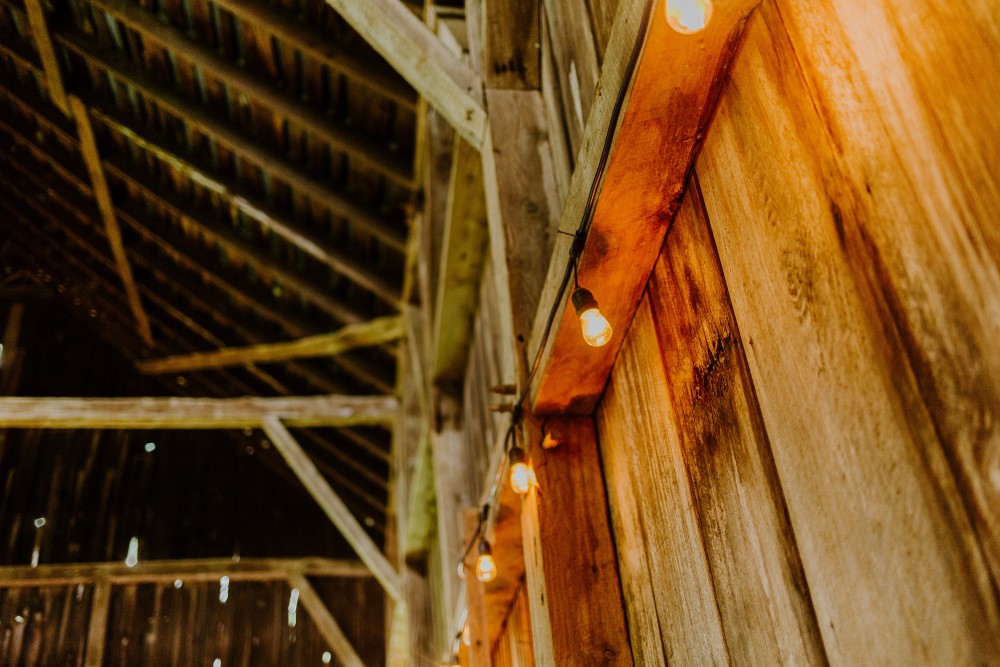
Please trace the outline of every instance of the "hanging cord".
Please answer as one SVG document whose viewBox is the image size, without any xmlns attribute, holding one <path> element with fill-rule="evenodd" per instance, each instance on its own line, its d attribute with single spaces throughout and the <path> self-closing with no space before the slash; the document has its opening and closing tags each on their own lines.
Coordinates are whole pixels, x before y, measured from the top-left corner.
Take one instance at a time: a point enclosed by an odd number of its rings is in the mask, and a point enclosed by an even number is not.
<svg viewBox="0 0 1000 667">
<path fill-rule="evenodd" d="M 635 43 L 622 81 L 619 88 L 597 167 L 574 238 L 565 270 L 551 308 L 530 370 L 512 411 L 510 421 L 504 440 L 503 451 L 491 487 L 481 511 L 477 527 L 465 548 L 458 566 L 459 575 L 464 578 L 464 563 L 479 539 L 484 535 L 494 501 L 498 492 L 517 428 L 523 416 L 523 406 L 539 368 L 556 318 L 560 312 L 571 277 L 575 287 L 579 287 L 578 267 L 592 223 L 597 197 L 603 182 L 620 115 L 648 30 L 653 0 L 646 0 L 640 25 L 642 30 Z"/>
</svg>

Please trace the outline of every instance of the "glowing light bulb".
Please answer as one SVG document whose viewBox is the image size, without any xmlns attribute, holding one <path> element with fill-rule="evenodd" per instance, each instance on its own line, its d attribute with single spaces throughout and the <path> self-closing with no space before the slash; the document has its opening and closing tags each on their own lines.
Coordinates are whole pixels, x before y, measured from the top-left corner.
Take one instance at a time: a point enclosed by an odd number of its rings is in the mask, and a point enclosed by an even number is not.
<svg viewBox="0 0 1000 667">
<path fill-rule="evenodd" d="M 609 342 L 613 333 L 612 326 L 599 310 L 597 301 L 589 290 L 582 288 L 577 288 L 572 294 L 571 299 L 577 314 L 581 321 L 583 337 L 586 343 L 593 347 L 601 347 Z"/>
<path fill-rule="evenodd" d="M 702 30 L 709 24 L 713 11 L 713 0 L 666 0 L 666 18 L 669 25 L 676 31 L 682 34 L 693 34 Z"/>
<path fill-rule="evenodd" d="M 530 490 L 533 485 L 534 479 L 533 471 L 527 462 L 524 450 L 519 447 L 514 447 L 510 453 L 510 483 L 513 490 L 520 495 L 526 495 Z"/>
<path fill-rule="evenodd" d="M 138 552 L 139 542 L 137 537 L 132 537 L 130 540 L 125 561 L 126 567 L 132 568 L 136 566 L 138 562 Z"/>
<path fill-rule="evenodd" d="M 491 581 L 497 577 L 497 568 L 490 545 L 487 541 L 481 540 L 479 546 L 479 554 L 476 566 L 476 576 L 479 581 L 485 583 Z"/>
</svg>

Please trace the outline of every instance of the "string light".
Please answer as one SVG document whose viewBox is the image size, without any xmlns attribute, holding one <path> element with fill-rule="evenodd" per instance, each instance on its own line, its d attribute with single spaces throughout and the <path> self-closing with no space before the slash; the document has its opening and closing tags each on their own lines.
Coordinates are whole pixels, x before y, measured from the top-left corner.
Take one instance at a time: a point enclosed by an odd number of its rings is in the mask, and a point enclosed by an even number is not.
<svg viewBox="0 0 1000 667">
<path fill-rule="evenodd" d="M 535 480 L 532 468 L 528 465 L 525 453 L 522 448 L 516 446 L 510 450 L 510 484 L 515 493 L 522 495 L 526 495 L 534 484 Z"/>
<path fill-rule="evenodd" d="M 138 562 L 138 550 L 139 542 L 137 537 L 131 537 L 129 544 L 125 564 L 127 567 L 132 568 L 136 566 Z"/>
<path fill-rule="evenodd" d="M 711 19 L 713 11 L 713 0 L 666 0 L 666 18 L 669 25 L 677 32 L 685 35 L 697 33 L 705 28 Z"/>
<path fill-rule="evenodd" d="M 481 582 L 486 583 L 496 578 L 497 574 L 497 566 L 489 543 L 484 539 L 479 541 L 479 554 L 476 564 L 476 573 L 477 579 Z"/>
<path fill-rule="evenodd" d="M 613 333 L 611 325 L 598 309 L 596 300 L 590 292 L 578 284 L 578 266 L 592 222 L 599 191 L 607 166 L 620 113 L 648 31 L 653 4 L 653 0 L 646 0 L 640 25 L 642 32 L 637 38 L 619 88 L 587 200 L 576 233 L 560 232 L 574 237 L 566 268 L 546 320 L 531 367 L 511 412 L 510 422 L 504 438 L 503 449 L 492 484 L 484 502 L 476 529 L 468 541 L 458 564 L 458 575 L 465 578 L 465 563 L 474 545 L 479 539 L 479 554 L 476 564 L 477 579 L 482 582 L 492 581 L 499 574 L 490 545 L 483 537 L 510 457 L 512 472 L 519 456 L 524 456 L 523 450 L 515 445 L 515 434 L 523 416 L 524 404 L 539 368 L 557 316 L 562 312 L 563 300 L 573 278 L 575 288 L 571 299 L 583 326 L 585 339 L 591 345 L 598 346 L 608 343 Z M 703 8 L 702 29 L 711 16 L 711 0 L 689 0 Z M 690 32 L 697 22 L 685 16 L 682 29 Z M 461 628 L 456 636 L 455 652 L 462 634 Z M 668 21 L 672 20 L 668 5 Z M 593 306 L 581 309 L 580 305 Z M 517 489 L 512 478 L 511 483 Z"/>
<path fill-rule="evenodd" d="M 586 343 L 593 347 L 601 347 L 608 343 L 612 337 L 613 329 L 610 323 L 603 315 L 599 309 L 597 301 L 591 292 L 585 288 L 577 287 L 572 294 L 571 300 L 581 322 L 583 337 Z"/>
</svg>

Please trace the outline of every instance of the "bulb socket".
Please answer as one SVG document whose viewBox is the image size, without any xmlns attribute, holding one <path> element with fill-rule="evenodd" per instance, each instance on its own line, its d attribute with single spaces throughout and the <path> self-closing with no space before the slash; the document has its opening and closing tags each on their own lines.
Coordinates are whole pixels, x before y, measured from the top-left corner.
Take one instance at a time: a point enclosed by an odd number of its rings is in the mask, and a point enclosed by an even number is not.
<svg viewBox="0 0 1000 667">
<path fill-rule="evenodd" d="M 512 467 L 517 464 L 521 463 L 522 464 L 526 463 L 526 453 L 520 446 L 514 446 L 509 453 L 509 465 Z"/>
<path fill-rule="evenodd" d="M 492 555 L 492 551 L 490 543 L 483 538 L 479 543 L 478 548 L 478 552 L 479 556 L 488 555 Z"/>
<path fill-rule="evenodd" d="M 598 308 L 598 302 L 590 291 L 585 288 L 579 287 L 574 290 L 571 296 L 571 300 L 578 317 L 584 312 L 593 308 Z"/>
</svg>

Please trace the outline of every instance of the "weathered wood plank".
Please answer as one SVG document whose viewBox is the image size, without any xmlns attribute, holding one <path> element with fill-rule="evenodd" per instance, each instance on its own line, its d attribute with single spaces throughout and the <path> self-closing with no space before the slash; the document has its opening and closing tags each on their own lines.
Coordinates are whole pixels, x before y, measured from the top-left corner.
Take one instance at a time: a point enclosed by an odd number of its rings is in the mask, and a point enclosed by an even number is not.
<svg viewBox="0 0 1000 667">
<path fill-rule="evenodd" d="M 902 176 L 911 168 L 935 163 L 909 133 L 941 131 L 937 124 L 908 123 L 903 137 L 887 127 L 893 123 L 875 116 L 864 136 L 842 132 L 830 121 L 831 101 L 811 90 L 806 67 L 789 67 L 802 48 L 821 58 L 838 33 L 800 45 L 790 42 L 781 11 L 768 7 L 753 25 L 733 68 L 731 92 L 723 99 L 698 164 L 706 205 L 740 330 L 748 346 L 748 360 L 827 653 L 834 663 L 883 662 L 961 664 L 1000 654 L 996 589 L 940 439 L 942 432 L 927 409 L 896 326 L 906 323 L 902 303 L 920 301 L 919 317 L 957 342 L 984 331 L 982 315 L 956 324 L 951 316 L 967 310 L 964 290 L 934 317 L 924 304 L 925 291 L 892 304 L 893 271 L 879 272 L 874 286 L 868 272 L 881 264 L 881 251 L 924 248 L 907 263 L 936 294 L 942 284 L 930 278 L 954 271 L 946 230 L 957 230 L 935 206 L 920 214 L 887 203 L 935 198 L 937 176 Z M 874 4 L 856 3 L 849 15 L 853 31 L 866 32 Z M 842 75 L 837 55 L 822 76 L 837 80 Z M 868 189 L 884 191 L 874 203 L 855 209 L 854 202 L 868 198 Z M 807 21 L 827 21 L 834 4 L 826 4 Z M 975 367 L 996 363 L 996 353 L 985 348 Z M 898 50 L 876 49 L 883 66 L 898 56 Z M 896 162 L 897 149 L 913 156 L 909 169 Z M 976 391 L 984 401 L 997 379 L 992 377 Z M 972 253 L 960 261 L 982 258 L 960 272 L 964 276 L 988 256 Z M 920 108 L 935 96 L 925 91 L 912 103 Z M 889 161 L 882 167 L 867 166 L 858 157 L 872 159 Z M 861 118 L 853 101 L 845 105 L 846 116 Z M 963 229 L 963 238 L 975 238 L 984 227 Z M 829 29 L 840 32 L 844 24 L 830 17 Z M 936 69 L 939 56 L 926 54 L 926 64 Z M 863 103 L 867 109 L 884 108 L 878 99 Z M 995 304 L 997 292 L 991 287 L 986 302 Z M 853 98 L 837 93 L 834 106 Z M 956 377 L 970 378 L 965 364 Z M 996 127 L 994 118 L 977 128 Z M 890 107 L 909 114 L 910 106 Z M 887 209 L 876 211 L 883 196 Z"/>
<path fill-rule="evenodd" d="M 319 472 L 308 456 L 287 429 L 278 416 L 268 416 L 260 422 L 263 429 L 305 487 L 369 569 L 390 597 L 397 602 L 402 600 L 398 574 L 344 503 Z"/>
<path fill-rule="evenodd" d="M 635 487 L 615 489 L 622 503 L 636 502 L 639 513 L 649 476 L 659 475 L 658 467 L 673 459 L 679 464 L 678 480 L 691 486 L 691 511 L 698 522 L 728 650 L 734 664 L 826 664 L 825 655 L 778 479 L 717 255 L 697 188 L 688 188 L 650 280 L 648 295 L 653 320 L 642 319 L 642 325 L 654 325 L 661 357 L 641 360 L 631 367 L 645 374 L 665 377 L 673 427 L 665 441 L 641 455 L 646 471 Z M 646 542 L 653 550 L 673 537 L 656 524 L 647 524 Z"/>
<path fill-rule="evenodd" d="M 479 60 L 485 86 L 489 89 L 520 90 L 537 90 L 540 86 L 540 30 L 541 12 L 538 0 L 481 0 L 479 12 L 481 23 L 478 33 L 482 40 Z"/>
<path fill-rule="evenodd" d="M 551 418 L 531 427 L 532 441 L 541 442 L 542 433 L 561 443 L 553 449 L 532 448 L 530 455 L 539 487 L 530 492 L 521 509 L 521 526 L 524 537 L 528 599 L 531 612 L 536 664 L 540 667 L 563 665 L 633 665 L 633 654 L 629 644 L 624 605 L 593 418 Z M 549 621 L 547 631 L 543 619 Z"/>
<path fill-rule="evenodd" d="M 257 427 L 264 416 L 273 416 L 293 426 L 339 426 L 386 423 L 395 419 L 398 408 L 396 398 L 389 396 L 332 396 L 265 398 L 251 397 L 222 399 L 165 397 L 147 398 L 42 398 L 0 397 L 0 428 L 71 429 L 130 429 L 167 428 L 180 429 Z"/>
<path fill-rule="evenodd" d="M 0 566 L 0 588 L 19 587 L 64 586 L 104 579 L 114 584 L 127 584 L 173 582 L 179 579 L 183 582 L 217 581 L 224 574 L 234 581 L 242 580 L 250 581 L 284 580 L 293 574 L 322 577 L 344 577 L 355 578 L 371 576 L 368 568 L 360 561 L 345 561 L 320 558 L 286 559 L 244 558 L 237 561 L 226 559 L 204 559 L 139 561 L 133 568 L 121 562 L 78 563 L 29 566 Z"/>
<path fill-rule="evenodd" d="M 606 170 L 589 235 L 579 264 L 579 282 L 593 292 L 604 314 L 619 332 L 604 348 L 592 349 L 581 338 L 580 324 L 572 307 L 565 307 L 547 346 L 533 397 L 534 410 L 540 414 L 562 411 L 589 414 L 601 393 L 659 251 L 666 231 L 679 203 L 687 172 L 713 111 L 746 18 L 760 0 L 715 1 L 714 17 L 706 29 L 694 36 L 680 35 L 663 20 L 663 0 L 654 3 L 648 32 Z M 616 99 L 639 29 L 644 1 L 622 0 L 583 140 L 559 229 L 570 235 L 576 233 L 596 173 Z M 536 349 L 565 270 L 572 238 L 560 235 L 553 251 L 529 349 Z"/>
<path fill-rule="evenodd" d="M 477 149 L 482 147 L 486 126 L 486 115 L 480 100 L 480 84 L 470 69 L 450 52 L 430 29 L 425 25 L 399 0 L 371 0 L 361 3 L 350 0 L 325 0 L 339 14 L 415 88 L 452 126 L 464 139 Z"/>
<path fill-rule="evenodd" d="M 663 448 L 662 440 L 676 442 L 677 436 L 666 379 L 659 360 L 660 354 L 651 309 L 645 299 L 640 305 L 598 413 L 599 436 L 623 588 L 629 616 L 629 629 L 636 663 L 645 666 L 677 664 L 730 664 L 730 660 L 700 529 L 693 511 L 691 490 L 677 446 Z M 670 536 L 657 542 L 656 535 Z"/>
<path fill-rule="evenodd" d="M 304 574 L 298 573 L 289 577 L 289 585 L 299 593 L 298 601 L 305 609 L 340 663 L 345 667 L 365 667 L 363 662 L 320 596 Z"/>
<path fill-rule="evenodd" d="M 469 667 L 491 667 L 491 651 L 487 618 L 486 585 L 476 578 L 476 562 L 478 555 L 476 546 L 473 547 L 463 563 L 466 584 L 465 588 L 468 613 L 467 618 L 470 640 L 467 654 Z M 463 513 L 463 542 L 467 544 L 475 538 L 480 512 L 477 508 L 468 508 Z"/>
<path fill-rule="evenodd" d="M 455 383 L 462 381 L 467 361 L 475 314 L 479 301 L 480 284 L 488 241 L 485 194 L 483 189 L 482 164 L 480 153 L 460 137 L 454 143 L 447 208 L 445 217 L 434 317 L 432 371 L 436 382 Z"/>
<path fill-rule="evenodd" d="M 789 45 L 782 53 L 794 52 L 808 92 L 822 110 L 828 141 L 838 149 L 836 175 L 824 174 L 833 207 L 839 209 L 843 247 L 857 280 L 879 301 L 879 319 L 897 335 L 937 432 L 990 565 L 994 584 L 1000 580 L 1000 379 L 1000 227 L 996 224 L 1000 190 L 995 171 L 1000 161 L 1000 119 L 982 100 L 1000 97 L 1000 74 L 995 63 L 1000 43 L 1000 14 L 992 3 L 939 6 L 933 2 L 852 2 L 822 2 L 807 11 L 787 1 L 767 9 L 767 20 L 780 21 L 788 33 Z"/>
<path fill-rule="evenodd" d="M 356 348 L 379 345 L 396 340 L 402 336 L 402 325 L 400 316 L 387 316 L 359 324 L 349 325 L 329 334 L 321 334 L 286 342 L 261 344 L 238 348 L 227 348 L 209 352 L 196 353 L 139 361 L 135 366 L 144 374 L 179 373 L 257 363 L 276 363 L 294 359 L 338 355 Z"/>
<path fill-rule="evenodd" d="M 103 667 L 111 599 L 111 583 L 105 579 L 99 579 L 94 585 L 91 600 L 91 609 L 89 622 L 87 630 L 87 640 L 84 667 Z"/>
<path fill-rule="evenodd" d="M 80 149 L 89 174 L 95 199 L 101 214 L 106 234 L 126 295 L 129 306 L 136 321 L 139 334 L 148 347 L 153 345 L 153 338 L 149 320 L 145 312 L 126 253 L 116 215 L 90 119 L 85 106 L 79 98 L 70 95 L 69 106 L 76 120 L 80 139 Z"/>
</svg>

